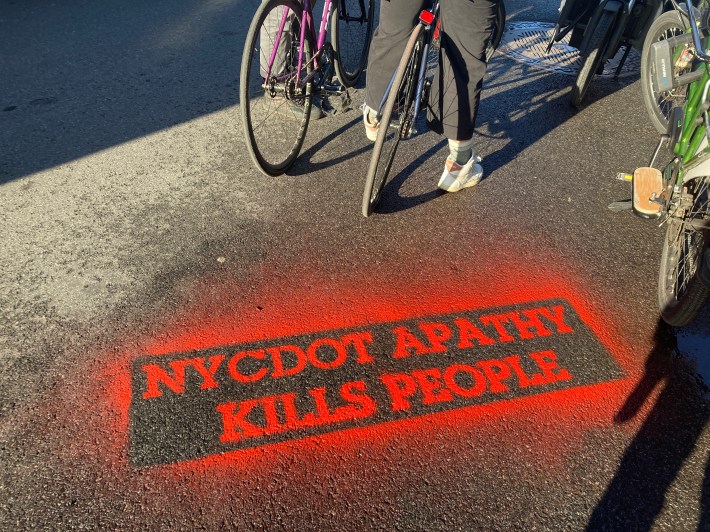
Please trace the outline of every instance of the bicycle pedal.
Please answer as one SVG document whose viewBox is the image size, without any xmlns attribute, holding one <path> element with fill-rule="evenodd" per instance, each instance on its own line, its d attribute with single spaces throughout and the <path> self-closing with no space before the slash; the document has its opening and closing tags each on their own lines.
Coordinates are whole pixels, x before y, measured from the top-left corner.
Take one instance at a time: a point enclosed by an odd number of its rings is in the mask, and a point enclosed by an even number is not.
<svg viewBox="0 0 710 532">
<path fill-rule="evenodd" d="M 663 181 L 661 172 L 657 169 L 650 167 L 643 167 L 635 169 L 632 180 L 632 197 L 634 213 L 643 218 L 657 218 L 662 214 L 663 206 L 658 200 L 663 191 Z"/>
</svg>

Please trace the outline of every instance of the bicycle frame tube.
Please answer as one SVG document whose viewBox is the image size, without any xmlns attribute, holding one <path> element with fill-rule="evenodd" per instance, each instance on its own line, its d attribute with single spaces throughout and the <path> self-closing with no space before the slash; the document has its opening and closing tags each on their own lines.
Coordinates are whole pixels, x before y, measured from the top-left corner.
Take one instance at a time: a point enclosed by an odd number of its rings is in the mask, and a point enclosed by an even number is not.
<svg viewBox="0 0 710 532">
<path fill-rule="evenodd" d="M 308 37 L 313 45 L 314 27 L 314 23 L 311 0 L 303 0 L 304 7 L 303 12 L 304 22 L 301 27 L 301 31 L 299 53 L 298 69 L 296 82 L 298 86 L 309 81 L 312 77 L 310 74 L 305 80 L 301 80 L 300 77 L 303 65 L 303 54 L 305 39 Z M 318 55 L 325 43 L 327 32 L 327 27 L 330 17 L 331 0 L 325 0 L 318 37 L 315 50 L 313 50 L 313 68 L 315 72 L 319 67 Z"/>
<path fill-rule="evenodd" d="M 428 51 L 430 42 L 428 39 L 425 45 L 424 52 L 420 66 L 416 95 L 414 112 L 413 116 L 416 117 L 420 108 L 420 103 L 426 70 Z M 377 114 L 380 115 L 386 101 L 392 88 L 394 80 L 398 73 L 396 69 L 390 80 L 377 110 Z M 438 16 L 439 1 L 437 1 L 431 11 Z"/>
<path fill-rule="evenodd" d="M 424 48 L 420 66 L 415 99 L 415 105 L 413 115 L 415 118 L 418 114 L 420 109 L 421 103 L 421 98 L 426 72 L 428 54 L 430 43 L 426 41 Z"/>
<path fill-rule="evenodd" d="M 707 123 L 704 118 L 706 112 L 704 104 L 708 97 L 708 92 L 710 88 L 710 68 L 705 62 L 701 67 L 703 71 L 702 77 L 691 84 L 689 88 L 689 93 L 685 108 L 684 121 L 681 136 L 678 142 L 674 147 L 674 152 L 681 161 L 681 170 L 678 175 L 677 185 L 698 177 L 710 175 L 710 155 L 707 151 Z"/>
<path fill-rule="evenodd" d="M 684 163 L 687 163 L 695 154 L 702 141 L 705 136 L 705 125 L 699 120 L 703 111 L 703 96 L 706 95 L 704 90 L 710 76 L 707 71 L 707 67 L 705 67 L 705 71 L 700 79 L 691 86 L 684 126 L 680 141 L 679 151 Z"/>
<path fill-rule="evenodd" d="M 419 74 L 418 78 L 413 117 L 418 116 L 421 104 L 421 98 L 426 72 L 429 48 L 432 39 L 426 38 L 425 44 L 421 61 Z M 432 8 L 432 12 L 434 15 L 434 21 L 426 28 L 428 32 L 432 26 L 437 23 L 439 7 L 439 1 L 437 1 Z"/>
<path fill-rule="evenodd" d="M 288 18 L 289 10 L 290 9 L 286 8 L 283 13 L 282 17 L 274 44 L 271 52 L 265 79 L 267 80 L 270 79 L 273 66 L 278 50 L 283 33 L 284 28 Z"/>
<path fill-rule="evenodd" d="M 300 76 L 303 65 L 303 57 L 304 45 L 307 31 L 311 31 L 312 36 L 313 24 L 312 10 L 310 0 L 303 0 L 303 20 L 301 26 L 299 49 L 298 67 L 296 81 L 297 86 L 300 85 Z M 315 60 L 314 65 L 315 67 Z"/>
<path fill-rule="evenodd" d="M 317 44 L 317 50 L 319 50 L 324 46 L 326 38 L 327 30 L 327 25 L 329 21 L 331 10 L 330 12 L 331 4 L 332 0 L 325 0 L 318 39 Z"/>
<path fill-rule="evenodd" d="M 303 9 L 299 39 L 299 49 L 298 68 L 296 76 L 296 83 L 299 87 L 303 84 L 308 82 L 312 76 L 307 76 L 305 80 L 301 80 L 301 73 L 303 66 L 303 52 L 306 39 L 309 39 L 312 45 L 314 40 L 313 38 L 314 22 L 312 14 L 312 7 L 311 0 L 303 0 Z M 318 53 L 322 48 L 325 43 L 327 35 L 327 27 L 330 17 L 330 9 L 332 4 L 332 0 L 325 0 L 319 33 L 315 49 L 313 55 L 313 63 L 314 70 L 318 70 Z M 273 48 L 270 55 L 266 79 L 270 78 L 271 74 L 278 50 L 289 15 L 290 11 L 287 7 L 283 13 Z M 276 80 L 281 81 L 289 78 L 287 74 L 283 79 L 279 78 Z"/>
</svg>

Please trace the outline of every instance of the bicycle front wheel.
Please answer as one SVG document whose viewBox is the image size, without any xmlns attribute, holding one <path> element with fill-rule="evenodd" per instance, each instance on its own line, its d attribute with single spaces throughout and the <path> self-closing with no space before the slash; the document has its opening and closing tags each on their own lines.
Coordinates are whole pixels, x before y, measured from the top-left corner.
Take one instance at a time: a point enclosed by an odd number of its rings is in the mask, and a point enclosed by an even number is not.
<svg viewBox="0 0 710 532">
<path fill-rule="evenodd" d="M 256 166 L 266 175 L 275 176 L 283 174 L 296 160 L 306 134 L 312 104 L 312 83 L 302 83 L 313 69 L 312 54 L 309 39 L 305 39 L 300 72 L 298 67 L 300 52 L 299 38 L 301 31 L 302 9 L 299 3 L 293 0 L 270 0 L 261 4 L 249 29 L 243 54 L 240 75 L 240 104 L 243 130 L 249 153 Z"/>
<path fill-rule="evenodd" d="M 362 212 L 365 217 L 369 216 L 380 201 L 382 191 L 390 172 L 401 139 L 409 137 L 414 123 L 414 108 L 418 76 L 424 45 L 425 35 L 422 31 L 422 25 L 418 24 L 414 29 L 399 64 L 388 96 L 380 120 L 378 133 L 368 171 L 362 202 Z"/>
<path fill-rule="evenodd" d="M 710 229 L 710 176 L 689 181 L 683 188 L 681 203 L 676 212 L 668 219 L 659 272 L 658 299 L 662 319 L 672 326 L 682 326 L 690 323 L 701 309 L 710 295 L 710 289 L 704 285 L 699 276 L 700 269 L 710 265 L 703 265 L 703 252 L 710 244 L 708 233 Z"/>
<path fill-rule="evenodd" d="M 587 90 L 594 76 L 602 64 L 610 36 L 614 28 L 614 23 L 616 18 L 614 13 L 608 11 L 604 11 L 601 16 L 598 23 L 594 29 L 589 42 L 588 53 L 582 59 L 582 66 L 573 86 L 571 94 L 571 104 L 576 108 L 580 108 Z"/>
<path fill-rule="evenodd" d="M 332 43 L 335 54 L 335 67 L 338 78 L 345 87 L 351 87 L 355 85 L 363 72 L 367 59 L 372 33 L 374 13 L 374 0 L 336 0 L 331 23 L 333 35 Z"/>
</svg>

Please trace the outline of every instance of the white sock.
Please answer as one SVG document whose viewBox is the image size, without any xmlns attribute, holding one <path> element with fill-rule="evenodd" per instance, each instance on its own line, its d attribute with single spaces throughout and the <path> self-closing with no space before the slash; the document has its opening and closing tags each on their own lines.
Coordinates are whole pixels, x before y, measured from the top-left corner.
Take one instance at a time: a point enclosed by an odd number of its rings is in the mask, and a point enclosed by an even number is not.
<svg viewBox="0 0 710 532">
<path fill-rule="evenodd" d="M 365 114 L 367 122 L 371 125 L 376 125 L 378 120 L 377 119 L 377 112 L 366 104 L 364 106 Z"/>
<path fill-rule="evenodd" d="M 457 163 L 457 164 L 462 165 L 469 161 L 473 154 L 473 149 L 472 147 L 473 143 L 472 139 L 464 140 L 453 140 L 449 139 L 448 142 L 450 153 L 449 158 Z"/>
</svg>

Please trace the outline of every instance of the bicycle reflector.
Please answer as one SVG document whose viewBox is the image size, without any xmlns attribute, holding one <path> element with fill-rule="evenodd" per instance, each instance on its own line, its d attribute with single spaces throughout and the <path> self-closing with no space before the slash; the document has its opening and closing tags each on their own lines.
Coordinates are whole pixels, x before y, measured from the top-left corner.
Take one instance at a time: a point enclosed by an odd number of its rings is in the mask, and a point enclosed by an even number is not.
<svg viewBox="0 0 710 532">
<path fill-rule="evenodd" d="M 427 10 L 423 10 L 420 14 L 420 21 L 428 25 L 431 25 L 435 18 L 433 13 Z"/>
</svg>

